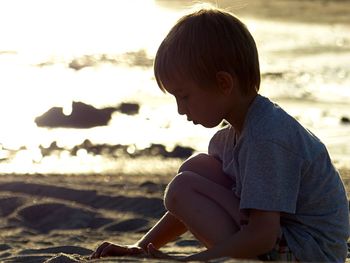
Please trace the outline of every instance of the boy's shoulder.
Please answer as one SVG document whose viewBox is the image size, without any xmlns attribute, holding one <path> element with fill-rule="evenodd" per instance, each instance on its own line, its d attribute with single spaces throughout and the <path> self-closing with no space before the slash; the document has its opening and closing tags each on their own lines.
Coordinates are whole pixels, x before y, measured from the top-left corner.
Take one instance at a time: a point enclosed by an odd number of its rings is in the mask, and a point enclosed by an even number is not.
<svg viewBox="0 0 350 263">
<path fill-rule="evenodd" d="M 279 138 L 283 138 L 286 136 L 295 136 L 300 133 L 314 136 L 293 117 L 282 108 L 278 104 L 271 101 L 267 98 L 259 95 L 252 104 L 250 108 L 246 117 L 246 125 L 247 131 L 253 136 L 259 138 L 271 139 L 275 140 Z"/>
<path fill-rule="evenodd" d="M 293 117 L 290 115 L 281 107 L 267 98 L 260 95 L 258 95 L 252 104 L 250 108 L 246 117 L 246 125 L 250 131 L 256 136 L 266 136 L 264 135 L 275 136 L 282 135 L 288 133 L 292 130 L 303 128 L 301 124 Z"/>
<path fill-rule="evenodd" d="M 269 142 L 280 146 L 292 152 L 301 153 L 306 149 L 311 149 L 314 151 L 323 151 L 324 146 L 317 136 L 301 124 L 281 107 L 277 104 L 264 97 L 259 95 L 253 103 L 247 115 L 246 122 L 246 135 L 249 140 L 255 143 Z"/>
</svg>

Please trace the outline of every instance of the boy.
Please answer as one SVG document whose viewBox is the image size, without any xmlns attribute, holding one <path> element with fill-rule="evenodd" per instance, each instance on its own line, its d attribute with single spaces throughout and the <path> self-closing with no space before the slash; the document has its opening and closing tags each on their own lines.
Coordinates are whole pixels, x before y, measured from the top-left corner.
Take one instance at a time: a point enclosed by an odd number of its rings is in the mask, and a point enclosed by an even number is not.
<svg viewBox="0 0 350 263">
<path fill-rule="evenodd" d="M 169 257 L 157 250 L 188 230 L 208 249 L 180 260 L 206 260 L 223 257 L 248 258 L 268 260 L 344 262 L 347 254 L 347 242 L 349 231 L 348 202 L 344 187 L 338 173 L 332 164 L 325 147 L 318 139 L 278 106 L 259 94 L 260 76 L 258 54 L 254 40 L 243 23 L 230 14 L 217 10 L 201 10 L 184 17 L 174 26 L 159 47 L 155 60 L 155 76 L 160 89 L 175 96 L 179 114 L 186 114 L 189 121 L 211 128 L 225 120 L 230 124 L 216 133 L 210 142 L 208 154 L 200 154 L 189 159 L 180 167 L 178 175 L 170 182 L 165 193 L 164 202 L 167 212 L 151 230 L 133 246 L 123 246 L 105 242 L 97 249 L 92 258 L 146 253 L 158 257 Z"/>
</svg>

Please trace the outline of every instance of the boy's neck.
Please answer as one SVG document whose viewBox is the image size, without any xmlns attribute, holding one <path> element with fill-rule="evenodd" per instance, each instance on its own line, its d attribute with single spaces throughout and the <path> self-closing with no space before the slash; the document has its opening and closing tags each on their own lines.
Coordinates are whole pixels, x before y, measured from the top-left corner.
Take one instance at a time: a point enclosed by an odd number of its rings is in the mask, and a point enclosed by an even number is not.
<svg viewBox="0 0 350 263">
<path fill-rule="evenodd" d="M 228 115 L 226 119 L 234 128 L 237 134 L 237 137 L 239 137 L 243 130 L 247 113 L 252 103 L 258 94 L 256 93 L 248 95 L 244 96 L 243 96 L 239 99 L 235 101 L 235 105 L 233 105 L 232 110 Z"/>
</svg>

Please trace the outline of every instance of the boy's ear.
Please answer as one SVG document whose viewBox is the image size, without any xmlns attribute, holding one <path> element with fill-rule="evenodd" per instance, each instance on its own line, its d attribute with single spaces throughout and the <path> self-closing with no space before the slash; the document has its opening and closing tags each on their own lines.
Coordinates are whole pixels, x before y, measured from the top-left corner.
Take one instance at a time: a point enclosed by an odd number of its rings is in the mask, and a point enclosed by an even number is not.
<svg viewBox="0 0 350 263">
<path fill-rule="evenodd" d="M 216 80 L 219 91 L 226 95 L 229 95 L 232 91 L 235 82 L 231 74 L 225 71 L 220 71 L 216 73 Z"/>
</svg>

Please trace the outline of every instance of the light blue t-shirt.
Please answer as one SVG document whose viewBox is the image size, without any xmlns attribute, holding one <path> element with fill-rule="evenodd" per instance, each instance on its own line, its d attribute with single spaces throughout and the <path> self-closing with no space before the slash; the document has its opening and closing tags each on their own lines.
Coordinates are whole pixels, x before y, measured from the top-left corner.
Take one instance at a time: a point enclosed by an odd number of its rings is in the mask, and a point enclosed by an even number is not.
<svg viewBox="0 0 350 263">
<path fill-rule="evenodd" d="M 309 131 L 301 126 L 297 121 L 278 106 L 259 94 L 253 102 L 248 111 L 242 133 L 237 141 L 234 128 L 230 125 L 217 132 L 213 137 L 209 145 L 209 154 L 213 155 L 223 161 L 223 171 L 235 180 L 233 190 L 240 201 L 240 209 L 256 209 L 268 211 L 280 211 L 282 231 L 289 247 L 300 261 L 335 262 L 344 262 L 347 255 L 347 240 L 349 236 L 349 212 L 347 196 L 340 176 L 332 164 L 328 153 L 323 143 Z"/>
</svg>

